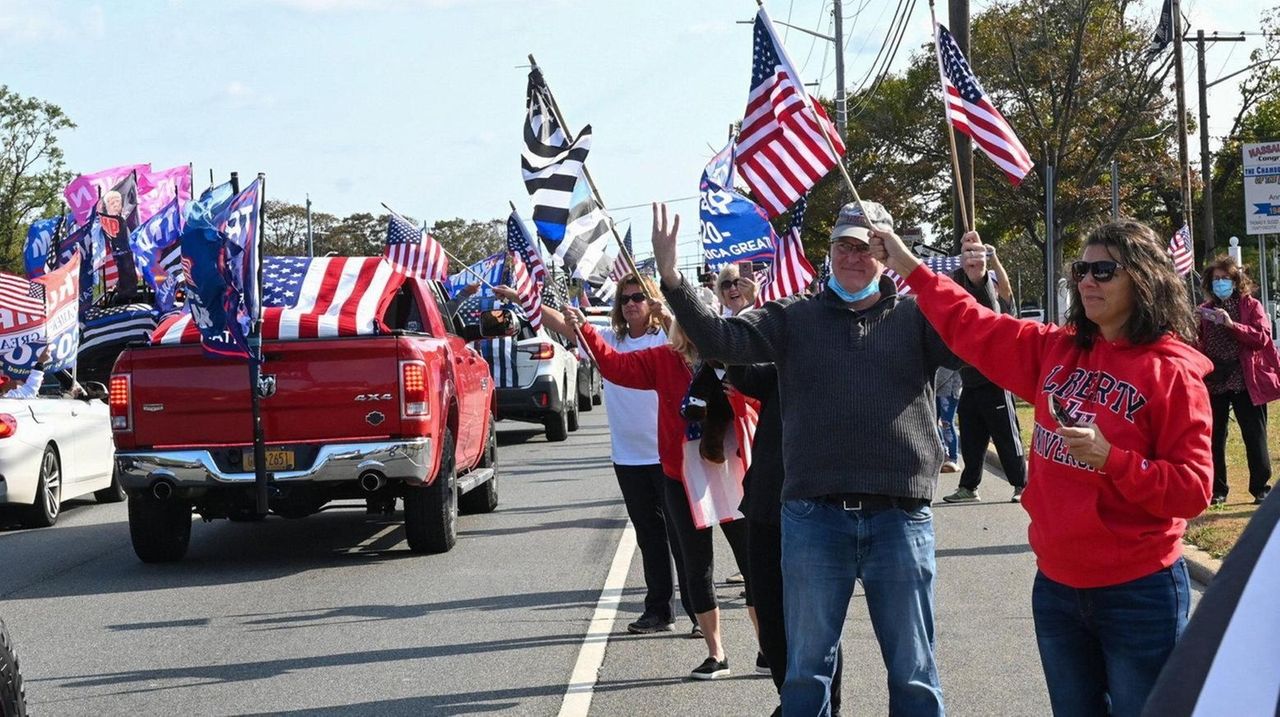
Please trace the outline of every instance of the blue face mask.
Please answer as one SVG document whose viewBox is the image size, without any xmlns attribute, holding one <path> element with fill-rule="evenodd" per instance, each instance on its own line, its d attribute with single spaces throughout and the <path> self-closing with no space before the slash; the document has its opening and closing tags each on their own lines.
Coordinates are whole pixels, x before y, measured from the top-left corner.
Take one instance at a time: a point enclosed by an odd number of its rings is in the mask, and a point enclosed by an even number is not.
<svg viewBox="0 0 1280 717">
<path fill-rule="evenodd" d="M 1229 298 L 1234 293 L 1234 283 L 1229 279 L 1214 279 L 1211 285 L 1214 295 L 1221 299 Z"/>
<path fill-rule="evenodd" d="M 855 303 L 863 300 L 879 292 L 879 282 L 874 280 L 861 290 L 855 293 L 851 293 L 846 290 L 839 284 L 834 275 L 831 275 L 828 281 L 828 287 L 832 290 L 844 301 L 850 303 Z"/>
</svg>

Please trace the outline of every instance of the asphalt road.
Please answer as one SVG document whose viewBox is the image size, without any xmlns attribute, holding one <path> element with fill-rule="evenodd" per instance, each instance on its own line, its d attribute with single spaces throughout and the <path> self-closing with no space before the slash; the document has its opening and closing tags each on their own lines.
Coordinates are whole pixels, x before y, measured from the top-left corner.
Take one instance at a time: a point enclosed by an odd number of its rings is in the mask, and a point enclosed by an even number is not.
<svg viewBox="0 0 1280 717">
<path fill-rule="evenodd" d="M 55 529 L 0 531 L 0 611 L 19 645 L 33 715 L 279 714 L 358 715 L 557 714 L 626 521 L 610 465 L 604 410 L 583 414 L 583 428 L 565 443 L 549 444 L 531 424 L 500 423 L 500 506 L 495 514 L 462 517 L 459 545 L 443 556 L 410 555 L 397 521 L 336 509 L 299 521 L 195 524 L 188 559 L 175 565 L 144 566 L 131 552 L 124 507 L 73 501 Z M 989 476 L 982 505 L 936 506 L 939 566 L 937 605 L 940 664 L 948 710 L 953 715 L 1040 715 L 1048 712 L 1031 626 L 1029 592 L 1034 565 L 1025 541 L 1026 514 L 1006 502 L 1010 488 Z M 750 674 L 756 652 L 738 587 L 724 584 L 725 630 L 734 677 L 712 683 L 689 683 L 684 675 L 704 657 L 702 643 L 672 634 L 638 637 L 618 633 L 640 609 L 639 553 L 633 559 L 590 708 L 594 715 L 765 715 L 777 704 L 770 680 Z M 882 666 L 860 596 L 852 604 L 846 629 L 845 714 L 885 714 L 887 705 Z M 717 576 L 733 573 L 727 545 L 719 539 Z M 944 476 L 940 491 L 954 487 L 955 476 Z"/>
</svg>

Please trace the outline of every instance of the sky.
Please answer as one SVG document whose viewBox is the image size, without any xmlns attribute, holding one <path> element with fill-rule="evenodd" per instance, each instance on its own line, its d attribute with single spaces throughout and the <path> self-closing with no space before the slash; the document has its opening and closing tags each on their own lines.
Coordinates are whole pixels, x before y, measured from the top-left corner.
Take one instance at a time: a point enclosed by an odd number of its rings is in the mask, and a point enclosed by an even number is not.
<svg viewBox="0 0 1280 717">
<path fill-rule="evenodd" d="M 301 203 L 309 193 L 316 211 L 381 213 L 380 202 L 424 220 L 504 217 L 512 200 L 526 217 L 531 212 L 519 170 L 528 53 L 534 54 L 573 132 L 590 123 L 594 142 L 587 165 L 616 220 L 636 222 L 636 254 L 648 255 L 649 201 L 677 199 L 674 208 L 683 215 L 682 254 L 696 246 L 695 195 L 703 166 L 726 141 L 729 125 L 741 119 L 750 82 L 751 29 L 756 3 L 746 0 L 221 0 L 38 0 L 0 0 L 0 81 L 19 94 L 58 104 L 78 126 L 60 137 L 68 168 L 78 173 L 142 161 L 159 168 L 192 162 L 201 188 L 212 170 L 220 182 L 234 169 L 245 175 L 266 172 L 268 197 Z M 844 0 L 847 82 L 857 88 L 887 32 L 895 3 L 885 0 Z M 1183 0 L 1193 30 L 1253 31 L 1269 0 Z M 781 27 L 789 53 L 807 82 L 819 82 L 823 96 L 834 94 L 834 46 Z M 770 0 L 772 18 L 830 34 L 830 0 Z M 1224 43 L 1209 50 L 1210 80 L 1244 67 L 1259 37 L 1244 43 Z M 1210 90 L 1210 136 L 1225 135 L 1239 97 L 1235 80 Z M 894 66 L 900 69 L 930 37 L 928 5 L 918 1 Z M 1161 0 L 1143 0 L 1141 9 L 1154 21 Z M 1195 50 L 1187 48 L 1188 81 L 1195 79 Z M 1198 158 L 1198 138 L 1191 138 L 1193 160 Z M 972 0 L 975 13 L 990 0 Z M 1199 109 L 1192 91 L 1187 109 Z"/>
</svg>

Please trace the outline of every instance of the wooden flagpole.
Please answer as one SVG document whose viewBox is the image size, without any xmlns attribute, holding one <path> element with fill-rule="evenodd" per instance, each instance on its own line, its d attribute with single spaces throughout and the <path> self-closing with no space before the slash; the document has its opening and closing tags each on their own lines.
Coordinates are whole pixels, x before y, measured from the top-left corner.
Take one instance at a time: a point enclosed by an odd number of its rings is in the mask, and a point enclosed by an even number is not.
<svg viewBox="0 0 1280 717">
<path fill-rule="evenodd" d="M 950 111 L 949 102 L 946 95 L 945 83 L 942 83 L 942 99 L 944 107 L 944 121 L 946 125 L 950 149 L 950 154 L 956 190 L 956 197 L 962 222 L 965 226 L 966 231 L 974 231 L 974 224 L 968 215 L 968 207 L 962 181 L 962 175 L 959 163 L 954 126 L 950 119 Z M 940 83 L 944 74 L 938 39 L 938 24 L 936 18 L 935 4 L 934 0 L 929 0 L 935 50 L 935 56 L 940 74 Z"/>
<path fill-rule="evenodd" d="M 463 271 L 467 272 L 474 276 L 479 282 L 491 289 L 496 288 L 467 265 L 446 249 L 441 243 L 437 241 L 438 244 L 447 257 L 460 264 L 464 265 Z M 384 202 L 380 205 L 401 220 L 416 227 L 414 223 L 405 218 L 402 214 L 393 209 Z"/>
<path fill-rule="evenodd" d="M 533 55 L 529 53 L 528 58 L 533 69 L 538 72 L 542 82 L 542 88 L 545 89 L 549 107 L 567 140 L 571 143 L 576 139 L 569 130 L 552 92 L 546 82 L 545 78 Z M 640 276 L 639 271 L 630 252 L 626 248 L 622 238 L 612 220 L 610 218 L 610 229 L 628 268 L 635 275 Z M 599 203 L 602 209 L 608 210 L 587 168 L 583 163 L 583 175 L 586 180 L 595 200 Z M 647 290 L 641 282 L 641 289 L 648 296 Z"/>
</svg>

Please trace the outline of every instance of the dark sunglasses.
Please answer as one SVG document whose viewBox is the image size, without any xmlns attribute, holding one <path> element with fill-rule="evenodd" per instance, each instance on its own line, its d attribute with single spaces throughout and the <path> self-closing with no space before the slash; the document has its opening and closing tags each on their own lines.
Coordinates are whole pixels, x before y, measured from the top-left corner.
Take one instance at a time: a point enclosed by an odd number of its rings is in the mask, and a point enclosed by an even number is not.
<svg viewBox="0 0 1280 717">
<path fill-rule="evenodd" d="M 629 302 L 640 303 L 646 302 L 648 298 L 644 292 L 637 292 L 630 294 L 622 294 L 618 295 L 619 301 L 624 304 Z"/>
<path fill-rule="evenodd" d="M 1114 278 L 1116 271 L 1125 267 L 1110 259 L 1091 262 L 1081 261 L 1073 262 L 1070 267 L 1071 275 L 1076 283 L 1081 282 L 1087 274 L 1091 274 L 1096 281 L 1104 283 Z"/>
<path fill-rule="evenodd" d="M 737 287 L 742 280 L 740 277 L 735 279 L 728 279 L 724 280 L 719 283 L 719 289 L 722 291 L 726 291 L 731 288 Z"/>
</svg>

